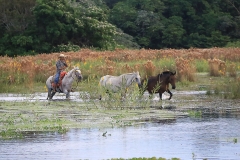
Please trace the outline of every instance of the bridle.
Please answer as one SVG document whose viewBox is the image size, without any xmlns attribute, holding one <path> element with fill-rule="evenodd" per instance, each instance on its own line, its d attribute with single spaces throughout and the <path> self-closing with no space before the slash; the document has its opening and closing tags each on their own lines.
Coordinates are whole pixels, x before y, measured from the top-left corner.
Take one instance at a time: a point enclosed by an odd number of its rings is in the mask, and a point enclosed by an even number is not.
<svg viewBox="0 0 240 160">
<path fill-rule="evenodd" d="M 77 81 L 77 85 L 74 89 L 73 87 L 74 90 L 77 89 L 79 81 L 78 78 L 76 79 L 78 80 L 75 79 L 71 73 L 71 79 L 72 77 L 74 81 L 75 80 Z M 73 71 L 76 73 L 74 73 L 76 77 L 78 77 L 78 75 L 76 75 L 77 70 Z"/>
<path fill-rule="evenodd" d="M 74 73 L 77 78 L 79 76 L 76 74 L 77 70 L 73 71 L 76 73 Z M 71 78 L 74 80 L 76 80 L 76 77 L 75 79 L 71 73 Z"/>
</svg>

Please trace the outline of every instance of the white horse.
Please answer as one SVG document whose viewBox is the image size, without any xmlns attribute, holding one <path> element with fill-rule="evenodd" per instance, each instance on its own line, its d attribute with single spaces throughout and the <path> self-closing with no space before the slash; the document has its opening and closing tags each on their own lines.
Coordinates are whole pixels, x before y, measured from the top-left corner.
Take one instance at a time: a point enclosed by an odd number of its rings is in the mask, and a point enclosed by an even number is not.
<svg viewBox="0 0 240 160">
<path fill-rule="evenodd" d="M 70 96 L 70 92 L 72 89 L 72 83 L 75 81 L 79 82 L 83 78 L 81 72 L 78 67 L 74 67 L 73 69 L 66 74 L 62 80 L 62 84 L 61 85 L 56 91 L 60 93 L 65 93 L 66 95 L 67 100 Z M 53 84 L 54 80 L 54 77 L 56 76 L 51 76 L 47 79 L 46 84 L 46 85 L 48 89 L 48 95 L 47 99 L 52 99 L 56 92 L 53 92 L 52 82 Z"/>
<path fill-rule="evenodd" d="M 128 87 L 134 82 L 136 82 L 140 88 L 141 86 L 141 78 L 139 74 L 139 72 L 132 72 L 134 73 L 129 73 L 123 74 L 119 76 L 114 76 L 108 75 L 101 77 L 99 84 L 100 88 L 104 88 L 109 94 L 109 92 L 116 93 L 120 91 L 122 95 L 126 93 Z M 100 99 L 101 101 L 102 97 L 100 94 Z M 123 91 L 124 93 L 121 92 Z"/>
</svg>

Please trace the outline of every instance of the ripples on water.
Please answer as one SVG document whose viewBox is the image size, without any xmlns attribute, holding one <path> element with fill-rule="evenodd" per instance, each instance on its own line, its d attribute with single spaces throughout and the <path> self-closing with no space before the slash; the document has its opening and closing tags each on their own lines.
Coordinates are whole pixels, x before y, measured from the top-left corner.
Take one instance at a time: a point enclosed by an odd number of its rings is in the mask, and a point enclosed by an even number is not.
<svg viewBox="0 0 240 160">
<path fill-rule="evenodd" d="M 175 157 L 181 158 L 182 160 L 197 159 L 202 159 L 207 158 L 208 160 L 217 159 L 236 160 L 240 159 L 240 118 L 216 118 L 207 117 L 203 118 L 181 118 L 176 120 L 176 122 L 168 123 L 145 124 L 137 127 L 113 128 L 103 130 L 93 129 L 72 129 L 65 135 L 60 135 L 56 133 L 28 134 L 25 139 L 19 140 L 0 140 L 0 159 L 99 159 L 122 158 L 145 157 L 163 157 L 168 159 Z M 101 136 L 107 131 L 106 136 Z M 237 143 L 233 142 L 237 137 Z"/>
</svg>

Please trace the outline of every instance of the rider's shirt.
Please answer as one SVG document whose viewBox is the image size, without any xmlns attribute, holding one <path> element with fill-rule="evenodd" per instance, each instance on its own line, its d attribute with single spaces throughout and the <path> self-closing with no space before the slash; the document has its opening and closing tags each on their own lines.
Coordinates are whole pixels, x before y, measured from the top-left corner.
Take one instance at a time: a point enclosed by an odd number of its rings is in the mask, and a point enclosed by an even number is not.
<svg viewBox="0 0 240 160">
<path fill-rule="evenodd" d="M 60 60 L 58 60 L 56 64 L 57 72 L 61 72 L 61 68 L 65 66 L 66 66 L 68 65 Z"/>
</svg>

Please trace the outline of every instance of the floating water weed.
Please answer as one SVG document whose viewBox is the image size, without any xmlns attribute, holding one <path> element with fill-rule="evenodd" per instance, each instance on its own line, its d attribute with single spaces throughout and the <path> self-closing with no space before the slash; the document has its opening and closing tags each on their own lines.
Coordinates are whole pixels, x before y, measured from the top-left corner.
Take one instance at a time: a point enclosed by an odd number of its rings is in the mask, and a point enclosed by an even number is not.
<svg viewBox="0 0 240 160">
<path fill-rule="evenodd" d="M 236 138 L 234 138 L 233 141 L 235 143 L 237 143 L 238 139 Z"/>
<path fill-rule="evenodd" d="M 128 158 L 128 160 L 181 160 L 178 158 L 174 158 L 168 159 L 160 157 L 160 158 L 153 157 L 149 158 L 141 157 L 143 158 L 139 157 L 141 158 L 135 158 L 137 157 L 133 158 Z M 112 158 L 114 159 L 110 159 L 113 160 L 126 160 L 122 158 Z"/>
<path fill-rule="evenodd" d="M 190 117 L 199 118 L 203 117 L 202 116 L 202 112 L 200 111 L 196 111 L 190 110 L 188 111 L 187 111 Z"/>
</svg>

